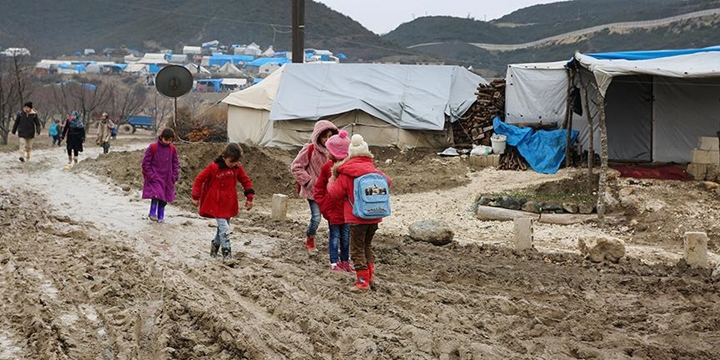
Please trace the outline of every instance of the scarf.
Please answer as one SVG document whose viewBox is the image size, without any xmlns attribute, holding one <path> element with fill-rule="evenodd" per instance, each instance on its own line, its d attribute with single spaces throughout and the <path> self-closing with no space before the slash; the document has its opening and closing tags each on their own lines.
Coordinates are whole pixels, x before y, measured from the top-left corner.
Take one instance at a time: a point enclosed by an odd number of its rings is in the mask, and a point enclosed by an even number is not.
<svg viewBox="0 0 720 360">
<path fill-rule="evenodd" d="M 72 114 L 70 121 L 70 127 L 76 129 L 80 128 L 84 128 L 83 120 L 79 117 L 79 113 L 77 111 L 73 111 Z"/>
</svg>

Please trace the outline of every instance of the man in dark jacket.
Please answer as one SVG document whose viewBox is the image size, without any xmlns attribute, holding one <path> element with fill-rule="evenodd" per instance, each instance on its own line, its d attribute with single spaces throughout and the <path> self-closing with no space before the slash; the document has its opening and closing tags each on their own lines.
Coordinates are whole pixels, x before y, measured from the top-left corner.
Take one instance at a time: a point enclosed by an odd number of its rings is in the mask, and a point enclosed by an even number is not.
<svg viewBox="0 0 720 360">
<path fill-rule="evenodd" d="M 33 108 L 32 102 L 26 102 L 23 107 L 22 111 L 18 112 L 12 130 L 12 134 L 18 134 L 19 140 L 20 155 L 19 159 L 22 163 L 27 159 L 29 162 L 31 154 L 33 140 L 36 134 L 39 135 L 41 131 L 41 125 L 37 113 Z"/>
</svg>

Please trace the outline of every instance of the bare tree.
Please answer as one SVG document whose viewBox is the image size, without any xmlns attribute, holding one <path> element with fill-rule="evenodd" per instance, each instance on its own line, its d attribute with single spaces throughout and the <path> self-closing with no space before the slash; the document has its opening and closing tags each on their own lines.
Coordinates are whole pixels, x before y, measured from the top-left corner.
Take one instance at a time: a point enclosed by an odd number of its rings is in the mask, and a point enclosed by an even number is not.
<svg viewBox="0 0 720 360">
<path fill-rule="evenodd" d="M 155 91 L 149 91 L 145 104 L 145 110 L 147 114 L 153 117 L 156 131 L 160 127 L 168 126 L 165 123 L 168 118 L 172 118 L 173 114 L 173 100 L 162 95 Z"/>
<path fill-rule="evenodd" d="M 110 84 L 113 95 L 107 105 L 107 112 L 117 119 L 123 119 L 130 115 L 138 113 L 146 102 L 148 91 L 147 87 L 137 83 L 130 85 L 117 81 Z"/>
<path fill-rule="evenodd" d="M 90 127 L 92 120 L 92 114 L 109 103 L 112 99 L 114 94 L 114 87 L 106 84 L 98 79 L 89 79 L 80 77 L 75 79 L 63 82 L 53 87 L 52 94 L 53 109 L 56 113 L 67 114 L 73 110 L 77 110 L 82 118 L 86 121 L 86 129 Z"/>
<path fill-rule="evenodd" d="M 26 56 L 18 55 L 10 57 L 4 57 L 0 56 L 0 143 L 7 144 L 9 136 L 16 112 L 30 95 L 33 89 L 33 85 L 31 77 L 32 68 L 29 60 Z"/>
</svg>

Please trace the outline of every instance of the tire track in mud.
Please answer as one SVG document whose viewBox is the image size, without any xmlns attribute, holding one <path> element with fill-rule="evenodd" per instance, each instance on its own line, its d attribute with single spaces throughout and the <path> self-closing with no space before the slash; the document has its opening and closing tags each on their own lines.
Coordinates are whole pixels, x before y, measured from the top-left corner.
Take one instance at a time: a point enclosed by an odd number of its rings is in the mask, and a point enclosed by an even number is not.
<svg viewBox="0 0 720 360">
<path fill-rule="evenodd" d="M 327 270 L 326 242 L 320 241 L 320 253 L 308 257 L 296 235 L 304 233 L 304 223 L 272 221 L 266 214 L 251 212 L 234 221 L 233 260 L 225 264 L 208 258 L 209 240 L 214 231 L 205 220 L 171 207 L 167 224 L 152 224 L 142 219 L 146 206 L 90 176 L 56 171 L 42 164 L 21 169 L 27 181 L 3 180 L 0 191 L 0 286 L 1 318 L 0 344 L 10 344 L 9 357 L 182 359 L 239 358 L 257 359 L 360 358 L 392 359 L 571 358 L 718 358 L 720 335 L 720 286 L 708 280 L 709 271 L 645 264 L 629 259 L 617 264 L 592 264 L 573 254 L 519 253 L 493 246 L 459 246 L 433 247 L 384 232 L 382 226 L 374 241 L 378 256 L 377 291 L 360 294 L 349 293 L 352 276 Z M 46 184 L 54 184 L 75 197 L 74 205 L 49 192 Z M 71 189 L 72 181 L 82 181 L 82 189 Z"/>
</svg>

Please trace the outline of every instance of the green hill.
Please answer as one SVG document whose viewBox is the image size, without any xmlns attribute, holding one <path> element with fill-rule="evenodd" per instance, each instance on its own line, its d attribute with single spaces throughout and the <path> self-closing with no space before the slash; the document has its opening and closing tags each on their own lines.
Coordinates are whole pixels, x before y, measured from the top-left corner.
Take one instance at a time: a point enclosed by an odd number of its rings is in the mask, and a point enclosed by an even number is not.
<svg viewBox="0 0 720 360">
<path fill-rule="evenodd" d="M 34 55 L 45 56 L 67 54 L 86 48 L 102 49 L 108 47 L 118 47 L 122 45 L 142 51 L 151 51 L 164 48 L 180 51 L 183 45 L 198 45 L 203 42 L 217 40 L 226 44 L 255 42 L 263 48 L 273 44 L 275 49 L 289 50 L 291 46 L 291 2 L 287 0 L 247 0 L 215 1 L 193 0 L 125 0 L 120 2 L 104 0 L 83 1 L 77 0 L 36 0 L 28 1 L 0 0 L 4 21 L 0 23 L 0 47 L 27 47 Z M 306 47 L 327 48 L 337 53 L 342 52 L 354 59 L 375 59 L 382 56 L 397 54 L 398 46 L 388 43 L 350 18 L 313 1 L 306 1 Z"/>
</svg>

